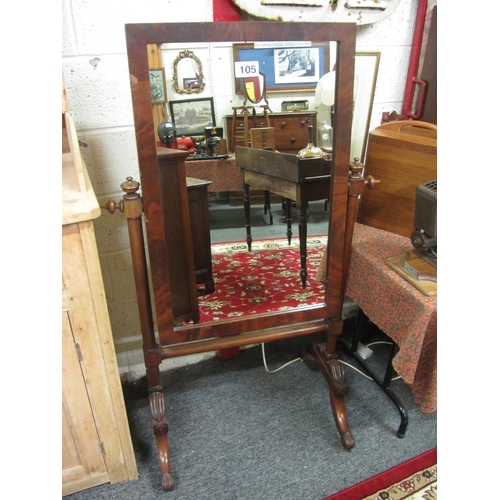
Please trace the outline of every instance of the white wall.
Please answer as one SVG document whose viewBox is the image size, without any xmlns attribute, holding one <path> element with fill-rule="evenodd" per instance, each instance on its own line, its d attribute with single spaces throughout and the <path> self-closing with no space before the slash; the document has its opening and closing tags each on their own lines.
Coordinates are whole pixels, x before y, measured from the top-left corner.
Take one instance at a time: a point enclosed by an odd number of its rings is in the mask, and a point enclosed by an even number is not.
<svg viewBox="0 0 500 500">
<path fill-rule="evenodd" d="M 94 189 L 100 202 L 104 202 L 111 198 L 120 199 L 122 195 L 119 185 L 129 176 L 139 179 L 130 92 L 124 28 L 125 23 L 154 22 L 212 22 L 212 0 L 186 0 L 180 4 L 177 0 L 129 2 L 113 0 L 63 0 L 62 67 L 70 110 L 76 123 L 82 155 L 87 166 Z M 140 329 L 126 225 L 123 213 L 104 213 L 95 223 L 96 233 L 112 327 L 122 377 L 132 379 L 143 375 L 142 354 L 128 348 L 140 339 Z M 379 50 L 381 57 L 370 130 L 379 125 L 383 111 L 401 110 L 418 0 L 402 0 L 395 12 L 387 19 L 378 23 L 357 27 L 357 50 Z M 167 368 L 187 361 L 174 358 L 161 366 Z M 219 102 L 217 109 L 217 121 L 221 124 L 220 115 L 225 113 Z M 270 108 L 280 109 L 277 100 Z M 279 103 L 286 98 L 285 94 L 279 97 Z M 213 86 L 218 85 L 214 77 Z"/>
</svg>

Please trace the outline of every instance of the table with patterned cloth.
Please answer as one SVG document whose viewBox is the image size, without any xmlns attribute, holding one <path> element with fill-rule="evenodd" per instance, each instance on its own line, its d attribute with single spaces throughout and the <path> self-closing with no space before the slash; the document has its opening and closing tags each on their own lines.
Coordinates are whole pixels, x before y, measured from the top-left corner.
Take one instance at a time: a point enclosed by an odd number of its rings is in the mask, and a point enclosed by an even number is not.
<svg viewBox="0 0 500 500">
<path fill-rule="evenodd" d="M 242 191 L 242 181 L 240 169 L 236 165 L 234 155 L 224 159 L 213 159 L 191 160 L 185 162 L 186 176 L 201 179 L 213 181 L 208 188 L 208 192 Z"/>
<path fill-rule="evenodd" d="M 417 403 L 423 413 L 431 413 L 437 410 L 437 295 L 426 296 L 389 266 L 386 262 L 387 258 L 397 256 L 413 249 L 410 239 L 396 234 L 356 223 L 354 232 L 351 263 L 345 293 L 357 302 L 367 316 L 399 346 L 399 351 L 393 359 L 393 368 L 412 389 Z"/>
</svg>

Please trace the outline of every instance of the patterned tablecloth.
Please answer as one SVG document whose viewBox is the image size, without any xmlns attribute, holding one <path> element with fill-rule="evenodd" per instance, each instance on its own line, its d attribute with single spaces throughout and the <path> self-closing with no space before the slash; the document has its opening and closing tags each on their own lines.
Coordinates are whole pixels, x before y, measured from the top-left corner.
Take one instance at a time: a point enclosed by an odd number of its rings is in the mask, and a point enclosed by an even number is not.
<svg viewBox="0 0 500 500">
<path fill-rule="evenodd" d="M 354 232 L 352 257 L 346 289 L 346 294 L 358 303 L 365 313 L 374 323 L 397 343 L 400 349 L 393 361 L 394 369 L 412 389 L 417 403 L 425 414 L 437 411 L 437 295 L 427 297 L 386 264 L 387 258 L 399 255 L 413 249 L 410 239 L 391 233 L 356 223 Z"/>
<path fill-rule="evenodd" d="M 186 170 L 186 176 L 206 180 L 212 181 L 212 183 L 208 188 L 208 192 L 242 191 L 242 181 L 241 172 L 235 163 L 234 155 L 226 159 L 190 160 L 185 162 Z"/>
</svg>

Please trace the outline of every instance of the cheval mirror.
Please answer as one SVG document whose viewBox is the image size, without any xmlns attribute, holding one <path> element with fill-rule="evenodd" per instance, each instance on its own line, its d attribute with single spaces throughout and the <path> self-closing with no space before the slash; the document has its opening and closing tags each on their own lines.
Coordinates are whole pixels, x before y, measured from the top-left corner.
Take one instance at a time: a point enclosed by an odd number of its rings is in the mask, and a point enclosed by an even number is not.
<svg viewBox="0 0 500 500">
<path fill-rule="evenodd" d="M 161 383 L 159 366 L 164 359 L 310 334 L 325 333 L 325 342 L 312 346 L 312 353 L 326 379 L 333 415 L 344 447 L 349 450 L 354 446 L 345 411 L 344 398 L 348 387 L 336 355 L 337 336 L 342 332 L 342 310 L 344 290 L 350 258 L 352 235 L 358 200 L 365 184 L 359 163 L 350 165 L 350 155 L 356 27 L 355 23 L 324 23 L 257 21 L 241 22 L 134 24 L 126 24 L 126 40 L 131 83 L 142 201 L 131 179 L 121 187 L 127 192 L 121 206 L 128 220 L 143 339 L 144 357 L 149 388 L 153 424 L 161 470 L 163 490 L 173 489 L 168 441 L 168 424 Z M 174 221 L 183 236 L 190 232 L 189 215 L 185 213 L 187 195 L 184 163 L 186 152 L 157 147 L 151 102 L 147 44 L 184 44 L 220 42 L 239 43 L 243 42 L 292 42 L 301 41 L 331 43 L 336 57 L 335 109 L 332 118 L 334 139 L 332 159 L 325 160 L 331 165 L 330 204 L 327 255 L 327 278 L 323 304 L 257 316 L 237 318 L 210 323 L 179 322 L 175 302 L 180 290 L 171 286 L 174 272 L 184 273 L 186 284 L 194 279 L 186 270 L 185 260 L 192 258 L 192 248 L 186 246 L 183 252 L 174 254 L 169 250 L 170 224 Z M 142 217 L 145 217 L 146 237 L 142 244 Z M 138 200 L 137 209 L 128 209 L 127 204 Z M 174 193 L 167 196 L 165 189 L 167 183 Z M 147 275 L 152 279 L 151 294 Z M 154 302 L 154 320 L 151 298 Z M 149 256 L 146 260 L 146 246 Z"/>
</svg>

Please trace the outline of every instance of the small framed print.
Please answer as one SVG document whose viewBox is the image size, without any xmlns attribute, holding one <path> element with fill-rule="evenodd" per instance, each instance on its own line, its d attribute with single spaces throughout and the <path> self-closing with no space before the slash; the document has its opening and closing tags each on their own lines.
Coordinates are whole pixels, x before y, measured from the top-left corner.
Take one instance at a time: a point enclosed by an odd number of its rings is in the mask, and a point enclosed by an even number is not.
<svg viewBox="0 0 500 500">
<path fill-rule="evenodd" d="M 150 81 L 151 95 L 151 99 L 153 103 L 166 103 L 166 96 L 165 75 L 164 68 L 160 68 L 158 69 L 152 69 L 149 71 Z"/>
</svg>

